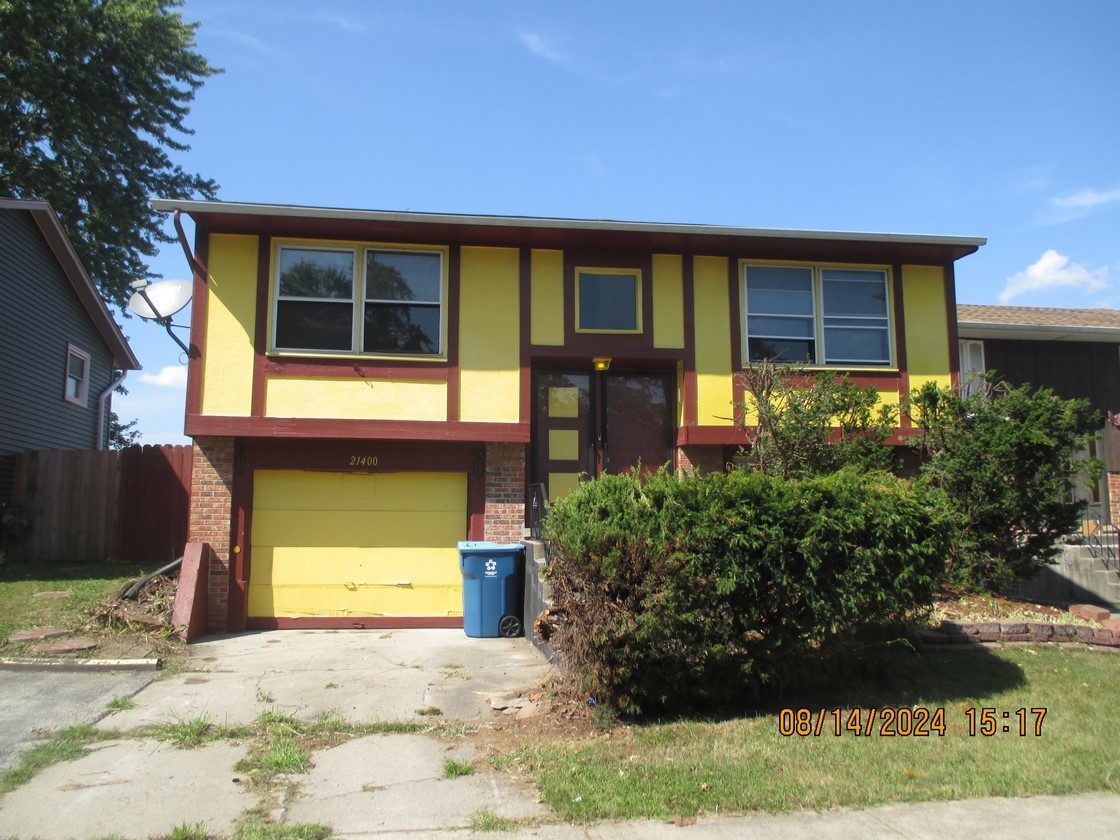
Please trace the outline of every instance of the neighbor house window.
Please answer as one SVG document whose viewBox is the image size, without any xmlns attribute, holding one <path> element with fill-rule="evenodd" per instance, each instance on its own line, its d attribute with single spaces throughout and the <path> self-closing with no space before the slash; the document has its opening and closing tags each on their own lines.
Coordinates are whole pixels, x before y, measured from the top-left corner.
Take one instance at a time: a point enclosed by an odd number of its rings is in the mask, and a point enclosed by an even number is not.
<svg viewBox="0 0 1120 840">
<path fill-rule="evenodd" d="M 66 377 L 64 398 L 67 401 L 83 407 L 87 406 L 88 398 L 90 355 L 72 345 L 68 345 L 66 368 Z"/>
<path fill-rule="evenodd" d="M 576 269 L 576 330 L 584 332 L 640 333 L 642 329 L 641 316 L 641 275 L 637 270 L 589 269 Z"/>
<path fill-rule="evenodd" d="M 875 269 L 863 269 L 769 266 L 746 266 L 744 271 L 745 328 L 747 357 L 750 361 L 771 360 L 791 363 L 837 365 L 853 367 L 890 365 L 892 361 L 887 272 Z"/>
<path fill-rule="evenodd" d="M 442 349 L 443 289 L 443 253 L 369 248 L 319 248 L 291 246 L 279 248 L 275 298 L 273 350 L 378 355 L 440 355 Z"/>
<path fill-rule="evenodd" d="M 959 340 L 960 379 L 962 392 L 965 396 L 981 390 L 984 382 L 983 377 L 986 370 L 985 364 L 984 343 L 980 340 Z"/>
</svg>

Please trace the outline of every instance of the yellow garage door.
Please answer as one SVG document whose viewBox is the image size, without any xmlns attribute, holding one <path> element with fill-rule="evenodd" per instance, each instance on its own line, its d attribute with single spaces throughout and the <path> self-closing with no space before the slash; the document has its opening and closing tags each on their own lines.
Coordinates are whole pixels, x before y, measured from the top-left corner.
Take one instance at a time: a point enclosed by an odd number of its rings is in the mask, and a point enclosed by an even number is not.
<svg viewBox="0 0 1120 840">
<path fill-rule="evenodd" d="M 462 616 L 462 601 L 457 542 L 467 537 L 467 475 L 462 473 L 410 473 L 356 474 L 286 470 L 257 470 L 254 475 L 253 506 L 247 616 L 288 618 L 366 616 Z"/>
</svg>

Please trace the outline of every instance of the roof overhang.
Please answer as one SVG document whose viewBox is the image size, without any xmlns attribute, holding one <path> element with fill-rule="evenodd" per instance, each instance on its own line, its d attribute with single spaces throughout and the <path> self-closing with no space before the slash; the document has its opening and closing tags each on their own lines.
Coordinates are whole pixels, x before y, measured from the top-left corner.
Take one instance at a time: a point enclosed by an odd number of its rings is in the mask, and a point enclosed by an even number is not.
<svg viewBox="0 0 1120 840">
<path fill-rule="evenodd" d="M 140 370 L 142 366 L 135 355 L 73 247 L 72 243 L 62 226 L 50 202 L 35 200 L 11 199 L 0 199 L 0 210 L 12 210 L 28 212 L 36 224 L 98 332 L 112 352 L 114 367 L 126 370 Z"/>
<path fill-rule="evenodd" d="M 981 339 L 1004 340 L 1120 343 L 1120 329 L 1111 327 L 1055 325 L 1016 324 L 970 321 L 958 321 L 958 336 L 963 339 Z"/>
<path fill-rule="evenodd" d="M 453 241 L 465 243 L 555 248 L 572 247 L 627 246 L 668 253 L 788 255 L 792 243 L 809 259 L 867 259 L 869 245 L 878 259 L 925 264 L 944 264 L 971 254 L 986 242 L 986 238 L 911 234 L 767 229 L 706 225 L 508 216 L 424 213 L 188 200 L 154 199 L 151 206 L 162 212 L 182 211 L 211 232 L 255 232 L 276 236 L 328 235 L 361 238 L 380 236 L 410 237 L 419 241 Z"/>
</svg>

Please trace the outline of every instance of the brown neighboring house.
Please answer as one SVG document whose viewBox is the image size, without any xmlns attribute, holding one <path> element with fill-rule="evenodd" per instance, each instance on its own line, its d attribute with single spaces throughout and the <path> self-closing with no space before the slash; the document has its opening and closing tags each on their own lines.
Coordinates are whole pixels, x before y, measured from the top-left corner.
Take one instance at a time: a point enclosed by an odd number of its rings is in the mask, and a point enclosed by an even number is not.
<svg viewBox="0 0 1120 840">
<path fill-rule="evenodd" d="M 957 304 L 961 379 L 967 384 L 970 374 L 993 369 L 1004 382 L 1049 388 L 1062 398 L 1085 398 L 1102 413 L 1103 433 L 1089 454 L 1102 458 L 1107 469 L 1098 488 L 1089 495 L 1087 520 L 1103 523 L 1120 522 L 1120 431 L 1115 424 L 1120 424 L 1120 309 L 1076 309 Z"/>
</svg>

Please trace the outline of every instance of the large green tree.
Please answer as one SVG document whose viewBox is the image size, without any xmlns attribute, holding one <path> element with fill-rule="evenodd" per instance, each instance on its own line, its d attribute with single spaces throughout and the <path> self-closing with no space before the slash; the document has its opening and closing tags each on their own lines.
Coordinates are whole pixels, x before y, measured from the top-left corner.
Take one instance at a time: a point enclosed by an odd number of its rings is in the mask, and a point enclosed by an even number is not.
<svg viewBox="0 0 1120 840">
<path fill-rule="evenodd" d="M 50 200 L 104 299 L 121 307 L 127 302 L 130 281 L 151 275 L 143 258 L 154 255 L 158 242 L 171 241 L 162 229 L 162 218 L 149 205 L 150 196 L 213 198 L 218 185 L 172 163 L 169 154 L 188 150 L 183 138 L 193 132 L 183 124 L 197 89 L 216 71 L 195 49 L 196 24 L 184 22 L 177 10 L 182 0 L 0 0 L 0 195 Z"/>
</svg>

